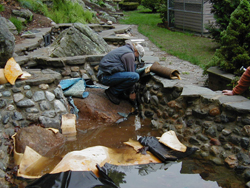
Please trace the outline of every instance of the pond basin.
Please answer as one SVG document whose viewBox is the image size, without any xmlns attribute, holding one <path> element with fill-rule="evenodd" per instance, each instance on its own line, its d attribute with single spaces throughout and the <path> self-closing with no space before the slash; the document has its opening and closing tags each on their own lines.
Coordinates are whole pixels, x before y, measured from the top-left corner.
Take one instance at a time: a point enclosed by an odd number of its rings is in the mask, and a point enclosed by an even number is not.
<svg viewBox="0 0 250 188">
<path fill-rule="evenodd" d="M 123 188 L 160 188 L 164 187 L 187 188 L 194 188 L 198 187 L 211 188 L 223 187 L 228 188 L 241 188 L 245 187 L 244 181 L 236 175 L 234 170 L 226 168 L 225 166 L 217 166 L 210 162 L 197 159 L 195 155 L 176 161 L 171 161 L 168 163 L 152 163 L 140 165 L 123 165 L 119 166 L 113 165 L 109 172 L 110 176 L 116 184 Z M 127 120 L 119 124 L 114 123 L 114 124 L 105 125 L 95 129 L 85 130 L 80 129 L 88 124 L 92 124 L 94 122 L 85 122 L 83 126 L 78 124 L 77 136 L 73 139 L 69 139 L 59 153 L 61 157 L 69 152 L 79 150 L 98 145 L 105 146 L 113 149 L 119 156 L 122 161 L 125 155 L 133 151 L 132 147 L 123 144 L 130 139 L 136 140 L 141 136 L 150 136 L 159 137 L 164 133 L 160 130 L 152 129 L 150 119 L 141 120 L 138 116 L 130 116 Z M 47 173 L 53 169 L 58 164 L 62 158 L 57 156 L 50 160 L 40 169 L 35 172 L 29 172 L 33 175 L 42 175 Z M 34 181 L 21 178 L 17 178 L 15 183 L 20 187 L 25 187 L 28 183 Z"/>
</svg>

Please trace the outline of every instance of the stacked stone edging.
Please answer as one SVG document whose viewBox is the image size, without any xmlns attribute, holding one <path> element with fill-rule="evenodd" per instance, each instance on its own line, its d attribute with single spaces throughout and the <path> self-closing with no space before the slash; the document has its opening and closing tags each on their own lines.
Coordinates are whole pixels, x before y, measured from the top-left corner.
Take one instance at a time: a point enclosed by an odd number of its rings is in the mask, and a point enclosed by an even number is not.
<svg viewBox="0 0 250 188">
<path fill-rule="evenodd" d="M 52 84 L 41 84 L 37 86 L 27 85 L 26 81 L 17 81 L 14 86 L 8 83 L 0 86 L 0 139 L 0 187 L 8 187 L 5 181 L 5 174 L 9 161 L 10 156 L 9 155 L 8 146 L 6 143 L 6 138 L 9 138 L 20 128 L 28 126 L 31 124 L 41 124 L 46 127 L 52 127 L 60 129 L 61 123 L 61 115 L 69 112 L 69 109 L 67 100 L 64 96 L 61 88 L 57 87 Z"/>
<path fill-rule="evenodd" d="M 153 75 L 149 82 L 140 86 L 138 91 L 140 100 L 142 103 L 140 107 L 143 116 L 152 118 L 152 126 L 159 129 L 163 129 L 164 131 L 173 130 L 176 132 L 181 142 L 189 146 L 195 146 L 199 148 L 199 151 L 197 151 L 195 157 L 209 160 L 218 165 L 225 165 L 236 170 L 241 169 L 241 174 L 245 177 L 246 181 L 250 181 L 250 159 L 249 154 L 250 144 L 250 107 L 250 101 L 242 96 L 225 96 L 220 92 L 215 92 L 207 88 L 191 85 L 181 86 L 178 81 L 165 79 Z"/>
</svg>

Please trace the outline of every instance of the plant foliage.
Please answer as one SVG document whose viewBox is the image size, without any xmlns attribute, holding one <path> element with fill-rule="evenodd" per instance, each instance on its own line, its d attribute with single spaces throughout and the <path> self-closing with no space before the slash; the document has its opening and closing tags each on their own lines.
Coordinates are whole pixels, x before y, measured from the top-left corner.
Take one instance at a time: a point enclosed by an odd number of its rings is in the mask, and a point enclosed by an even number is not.
<svg viewBox="0 0 250 188">
<path fill-rule="evenodd" d="M 0 5 L 0 12 L 4 11 L 5 7 L 1 4 Z"/>
<path fill-rule="evenodd" d="M 240 0 L 210 0 L 210 1 L 212 4 L 212 8 L 211 13 L 213 13 L 216 21 L 214 25 L 213 23 L 207 25 L 209 26 L 206 28 L 208 29 L 212 36 L 215 41 L 220 42 L 221 36 L 222 35 L 220 35 L 222 31 L 226 30 L 230 20 L 230 17 L 233 11 L 237 8 L 240 3 Z"/>
<path fill-rule="evenodd" d="M 14 17 L 10 17 L 10 19 L 9 20 L 15 25 L 18 32 L 19 33 L 22 31 L 23 27 L 23 25 L 21 21 Z"/>
<path fill-rule="evenodd" d="M 162 0 L 142 0 L 141 5 L 142 5 L 146 8 L 150 8 L 148 9 L 152 10 L 153 13 L 156 13 L 158 8 L 161 3 Z"/>
<path fill-rule="evenodd" d="M 53 0 L 53 4 L 51 8 L 49 10 L 47 6 L 47 5 L 42 2 L 41 0 L 18 0 L 22 7 L 28 8 L 29 9 L 37 13 L 42 14 L 51 18 L 54 22 L 59 23 L 73 23 L 77 22 L 84 23 L 91 23 L 93 20 L 93 14 L 89 11 L 83 10 L 82 6 L 77 3 L 73 3 L 72 1 L 68 0 Z"/>
<path fill-rule="evenodd" d="M 231 15 L 228 26 L 227 26 L 226 30 L 222 31 L 220 35 L 221 35 L 220 48 L 216 50 L 215 56 L 213 57 L 212 62 L 214 64 L 219 65 L 219 67 L 228 72 L 233 73 L 237 75 L 240 74 L 240 69 L 242 66 L 247 67 L 250 65 L 250 16 L 249 18 L 250 12 L 250 3 L 246 0 L 241 0 L 239 5 Z"/>
<path fill-rule="evenodd" d="M 50 17 L 54 22 L 59 23 L 73 23 L 77 22 L 84 23 L 91 23 L 93 15 L 92 14 L 90 11 L 87 11 L 83 10 L 82 6 L 77 3 L 74 3 L 70 1 L 60 0 L 54 0 L 53 3 L 52 11 L 49 12 L 48 17 Z"/>
<path fill-rule="evenodd" d="M 119 6 L 122 10 L 129 11 L 136 10 L 138 8 L 139 4 L 138 2 L 121 2 L 120 1 Z"/>
<path fill-rule="evenodd" d="M 104 0 L 98 0 L 97 4 L 100 6 L 104 6 L 106 4 L 102 1 Z"/>
<path fill-rule="evenodd" d="M 46 16 L 48 13 L 48 9 L 46 5 L 44 4 L 43 4 L 41 0 L 18 0 L 22 7 L 23 7 L 27 8 L 37 13 L 42 14 Z"/>
</svg>

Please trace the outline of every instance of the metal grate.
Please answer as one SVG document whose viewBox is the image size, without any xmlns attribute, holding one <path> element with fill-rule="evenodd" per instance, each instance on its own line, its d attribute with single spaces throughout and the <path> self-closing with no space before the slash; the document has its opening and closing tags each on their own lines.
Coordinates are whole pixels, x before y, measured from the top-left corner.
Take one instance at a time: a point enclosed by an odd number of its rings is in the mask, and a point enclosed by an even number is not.
<svg viewBox="0 0 250 188">
<path fill-rule="evenodd" d="M 45 47 L 50 45 L 51 43 L 51 36 L 49 32 L 48 34 L 47 34 L 42 38 L 44 38 L 44 42 L 45 44 L 44 45 Z"/>
</svg>

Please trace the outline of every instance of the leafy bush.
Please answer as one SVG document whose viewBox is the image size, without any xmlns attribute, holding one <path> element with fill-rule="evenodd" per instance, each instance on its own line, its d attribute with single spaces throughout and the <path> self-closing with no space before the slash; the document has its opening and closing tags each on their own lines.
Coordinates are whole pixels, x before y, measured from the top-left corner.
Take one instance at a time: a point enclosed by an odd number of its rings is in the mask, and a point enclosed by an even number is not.
<svg viewBox="0 0 250 188">
<path fill-rule="evenodd" d="M 168 3 L 171 3 L 169 4 L 173 3 L 174 0 L 161 0 L 159 4 L 159 6 L 157 6 L 157 10 L 160 14 L 160 18 L 162 19 L 162 23 L 163 23 L 165 27 L 167 27 L 170 25 L 167 23 L 168 19 Z M 173 14 L 173 11 L 172 12 Z"/>
<path fill-rule="evenodd" d="M 54 22 L 59 23 L 73 23 L 77 22 L 84 23 L 91 23 L 93 15 L 92 14 L 90 11 L 84 11 L 82 7 L 82 6 L 77 3 L 74 3 L 70 1 L 58 0 L 54 0 L 53 6 L 51 11 L 49 12 L 48 17 L 50 17 Z"/>
<path fill-rule="evenodd" d="M 139 3 L 135 2 L 121 2 L 120 1 L 119 6 L 122 10 L 136 10 L 139 5 Z"/>
<path fill-rule="evenodd" d="M 22 31 L 23 27 L 23 26 L 22 22 L 15 17 L 10 17 L 10 19 L 9 20 L 15 25 L 18 32 L 19 33 Z"/>
<path fill-rule="evenodd" d="M 214 15 L 216 22 L 215 24 L 208 24 L 208 26 L 207 28 L 211 34 L 213 39 L 218 42 L 220 42 L 221 38 L 221 37 L 220 33 L 226 29 L 229 23 L 231 14 L 238 6 L 240 4 L 240 0 L 210 0 L 210 1 L 212 4 L 212 9 L 211 11 Z"/>
<path fill-rule="evenodd" d="M 39 0 L 18 0 L 22 7 L 28 8 L 29 9 L 37 13 L 42 14 L 46 16 L 47 16 L 48 12 L 48 9 L 46 5 L 41 2 L 43 1 Z"/>
<path fill-rule="evenodd" d="M 104 0 L 98 0 L 97 4 L 100 6 L 104 6 L 106 4 L 102 1 Z"/>
<path fill-rule="evenodd" d="M 247 67 L 250 65 L 250 16 L 249 18 L 250 10 L 250 3 L 246 0 L 241 0 L 241 3 L 239 5 L 231 15 L 230 20 L 228 26 L 225 30 L 221 32 L 221 45 L 219 49 L 217 49 L 211 63 L 217 65 L 222 69 L 228 72 L 233 73 L 237 75 L 241 74 L 240 69 L 242 66 Z"/>
<path fill-rule="evenodd" d="M 152 10 L 153 13 L 156 13 L 159 6 L 161 2 L 161 0 L 142 0 L 142 3 L 141 4 L 146 8 L 150 8 L 148 9 Z"/>
<path fill-rule="evenodd" d="M 0 12 L 4 11 L 5 7 L 1 4 L 0 5 Z"/>
</svg>

